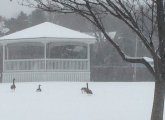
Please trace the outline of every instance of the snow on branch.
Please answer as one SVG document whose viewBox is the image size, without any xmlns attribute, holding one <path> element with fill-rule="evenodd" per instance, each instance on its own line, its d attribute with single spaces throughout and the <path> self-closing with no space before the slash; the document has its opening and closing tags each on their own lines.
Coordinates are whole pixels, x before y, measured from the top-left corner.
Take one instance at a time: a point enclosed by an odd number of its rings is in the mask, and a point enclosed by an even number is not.
<svg viewBox="0 0 165 120">
<path fill-rule="evenodd" d="M 148 57 L 143 57 L 147 62 L 152 63 L 153 61 L 153 59 Z"/>
</svg>

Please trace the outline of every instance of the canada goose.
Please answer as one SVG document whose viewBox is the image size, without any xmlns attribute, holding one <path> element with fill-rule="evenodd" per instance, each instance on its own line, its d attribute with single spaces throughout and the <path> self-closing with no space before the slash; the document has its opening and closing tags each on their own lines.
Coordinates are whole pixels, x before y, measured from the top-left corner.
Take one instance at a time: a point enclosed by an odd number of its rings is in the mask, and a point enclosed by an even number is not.
<svg viewBox="0 0 165 120">
<path fill-rule="evenodd" d="M 41 85 L 39 83 L 37 90 L 36 88 L 36 92 L 41 92 L 42 91 L 40 87 Z"/>
<path fill-rule="evenodd" d="M 87 87 L 85 87 L 81 88 L 82 93 L 91 94 L 93 94 L 91 90 L 88 88 L 88 83 L 86 83 L 86 85 Z"/>
<path fill-rule="evenodd" d="M 15 77 L 13 80 L 13 84 L 11 85 L 11 89 L 14 90 L 16 89 L 15 81 Z"/>
</svg>

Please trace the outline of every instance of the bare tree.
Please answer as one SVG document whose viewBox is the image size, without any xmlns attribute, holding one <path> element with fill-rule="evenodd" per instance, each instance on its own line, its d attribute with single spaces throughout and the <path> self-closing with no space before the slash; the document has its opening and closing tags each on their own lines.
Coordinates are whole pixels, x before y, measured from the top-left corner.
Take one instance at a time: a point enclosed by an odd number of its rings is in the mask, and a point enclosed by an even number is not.
<svg viewBox="0 0 165 120">
<path fill-rule="evenodd" d="M 122 59 L 128 62 L 133 63 L 139 63 L 144 64 L 151 73 L 155 79 L 155 87 L 154 100 L 151 118 L 151 120 L 163 120 L 164 100 L 165 76 L 165 34 L 163 34 L 165 30 L 164 25 L 164 7 L 163 0 L 23 0 L 22 4 L 30 7 L 34 7 L 39 8 L 43 10 L 51 12 L 64 13 L 75 13 L 82 16 L 88 20 L 100 30 L 104 36 L 113 46 L 118 52 Z M 122 50 L 118 44 L 112 39 L 111 39 L 106 30 L 102 20 L 104 17 L 110 15 L 110 14 L 122 21 L 139 37 L 141 41 L 152 56 L 154 63 L 154 67 L 149 63 L 145 57 L 134 57 L 126 55 Z M 159 43 L 158 45 L 154 44 L 154 34 L 158 34 L 157 43 Z"/>
</svg>

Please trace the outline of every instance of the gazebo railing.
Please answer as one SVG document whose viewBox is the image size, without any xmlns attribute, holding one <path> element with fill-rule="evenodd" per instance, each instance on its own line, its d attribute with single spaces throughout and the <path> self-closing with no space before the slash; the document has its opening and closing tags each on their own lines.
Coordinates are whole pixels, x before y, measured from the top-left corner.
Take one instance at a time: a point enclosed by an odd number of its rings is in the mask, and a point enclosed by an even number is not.
<svg viewBox="0 0 165 120">
<path fill-rule="evenodd" d="M 44 70 L 49 71 L 49 70 L 52 71 L 76 71 L 74 70 L 79 71 L 85 71 L 89 70 L 89 68 L 88 59 L 18 59 L 16 60 L 5 60 L 4 65 L 4 70 L 7 71 L 46 71 Z"/>
<path fill-rule="evenodd" d="M 4 70 L 7 71 L 23 71 L 38 70 L 44 70 L 45 68 L 45 60 L 41 59 L 19 59 L 15 60 L 5 60 Z"/>
<path fill-rule="evenodd" d="M 46 62 L 46 69 L 51 70 L 87 70 L 88 68 L 88 60 L 84 59 L 47 59 Z"/>
</svg>

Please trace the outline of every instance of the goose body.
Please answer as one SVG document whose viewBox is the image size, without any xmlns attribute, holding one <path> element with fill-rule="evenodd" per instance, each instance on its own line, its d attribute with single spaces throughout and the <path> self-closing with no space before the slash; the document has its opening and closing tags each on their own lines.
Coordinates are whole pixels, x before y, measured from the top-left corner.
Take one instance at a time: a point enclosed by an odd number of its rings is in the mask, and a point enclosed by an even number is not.
<svg viewBox="0 0 165 120">
<path fill-rule="evenodd" d="M 88 87 L 88 83 L 86 83 L 87 87 L 85 87 L 81 88 L 82 93 L 90 94 L 94 94 L 92 92 Z"/>
<path fill-rule="evenodd" d="M 84 93 L 84 92 L 88 90 L 86 89 L 88 88 L 85 87 L 81 88 L 82 93 Z"/>
</svg>

